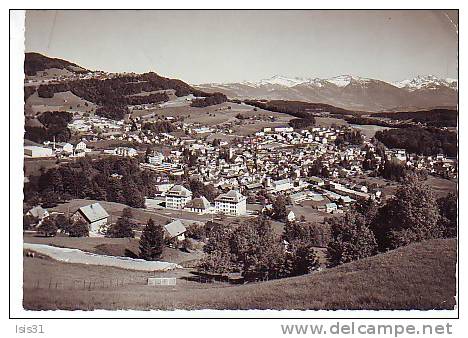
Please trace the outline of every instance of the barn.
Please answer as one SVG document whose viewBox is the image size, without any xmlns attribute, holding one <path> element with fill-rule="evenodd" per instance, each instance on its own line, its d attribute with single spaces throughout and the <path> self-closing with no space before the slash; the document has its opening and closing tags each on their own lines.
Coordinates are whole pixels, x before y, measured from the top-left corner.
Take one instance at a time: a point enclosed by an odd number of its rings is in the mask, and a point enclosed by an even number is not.
<svg viewBox="0 0 468 338">
<path fill-rule="evenodd" d="M 73 222 L 80 220 L 84 220 L 89 226 L 89 230 L 94 233 L 98 233 L 101 227 L 107 224 L 109 215 L 103 207 L 98 203 L 94 203 L 89 205 L 81 207 L 73 214 L 71 218 Z"/>
</svg>

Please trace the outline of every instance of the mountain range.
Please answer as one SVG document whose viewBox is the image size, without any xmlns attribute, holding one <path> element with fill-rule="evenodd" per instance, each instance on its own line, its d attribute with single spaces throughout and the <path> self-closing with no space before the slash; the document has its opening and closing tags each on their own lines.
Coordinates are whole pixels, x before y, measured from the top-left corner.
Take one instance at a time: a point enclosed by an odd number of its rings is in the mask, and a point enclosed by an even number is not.
<svg viewBox="0 0 468 338">
<path fill-rule="evenodd" d="M 409 110 L 427 108 L 452 107 L 457 105 L 458 97 L 458 79 L 441 79 L 432 75 L 418 76 L 412 79 L 391 83 L 380 80 L 347 75 L 342 75 L 326 79 L 290 77 L 276 75 L 270 78 L 254 82 L 224 83 L 209 83 L 193 86 L 207 92 L 221 92 L 233 99 L 248 99 L 291 100 L 325 103 L 347 109 L 369 111 Z"/>
<path fill-rule="evenodd" d="M 191 86 L 179 80 L 164 78 L 151 73 L 158 78 L 159 87 L 163 89 L 184 87 L 183 92 L 199 92 L 200 95 L 218 92 L 225 94 L 229 99 L 253 99 L 288 100 L 327 104 L 350 110 L 378 112 L 383 111 L 402 111 L 452 107 L 457 107 L 458 97 L 458 79 L 440 79 L 433 75 L 419 76 L 412 79 L 391 83 L 380 80 L 348 75 L 342 75 L 326 79 L 316 78 L 293 78 L 277 75 L 270 78 L 254 82 L 224 83 L 210 83 Z M 36 53 L 25 53 L 24 69 L 26 77 L 34 76 L 39 72 L 54 69 L 58 69 L 71 74 L 88 73 L 88 70 L 68 61 L 56 58 L 52 58 Z M 129 82 L 128 87 L 135 86 Z"/>
</svg>

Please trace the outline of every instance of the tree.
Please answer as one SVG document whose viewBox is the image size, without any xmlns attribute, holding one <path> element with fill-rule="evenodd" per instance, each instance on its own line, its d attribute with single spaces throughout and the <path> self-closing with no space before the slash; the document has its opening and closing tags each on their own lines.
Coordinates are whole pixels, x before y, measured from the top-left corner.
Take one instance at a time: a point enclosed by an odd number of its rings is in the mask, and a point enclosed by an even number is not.
<svg viewBox="0 0 468 338">
<path fill-rule="evenodd" d="M 393 198 L 389 200 L 385 206 L 380 209 L 373 228 L 380 250 L 385 250 L 392 249 L 412 243 L 433 238 L 442 237 L 443 231 L 440 227 L 439 219 L 440 217 L 438 207 L 431 188 L 426 185 L 415 177 L 410 176 L 397 190 Z"/>
<path fill-rule="evenodd" d="M 31 215 L 24 215 L 23 218 L 23 230 L 28 230 L 34 226 L 34 225 L 37 224 L 38 219 Z"/>
<path fill-rule="evenodd" d="M 330 219 L 331 227 L 331 235 L 332 239 L 329 243 L 327 249 L 327 254 L 330 266 L 334 266 L 371 256 L 377 253 L 377 244 L 373 233 L 367 224 L 364 216 L 355 211 L 351 210 L 342 217 L 338 217 Z"/>
<path fill-rule="evenodd" d="M 87 223 L 83 220 L 79 219 L 72 224 L 68 227 L 68 235 L 71 237 L 88 237 L 89 235 L 89 228 Z"/>
<path fill-rule="evenodd" d="M 247 222 L 236 228 L 231 239 L 231 251 L 237 266 L 241 269 L 243 276 L 248 280 L 254 280 L 275 279 L 283 276 L 284 262 L 284 249 L 281 242 L 275 235 L 272 229 L 270 222 L 261 216 L 255 220 Z"/>
<path fill-rule="evenodd" d="M 116 223 L 110 226 L 107 232 L 107 237 L 118 238 L 134 238 L 135 234 L 133 229 L 135 225 L 132 220 L 132 213 L 130 208 L 125 208 L 121 217 L 117 221 Z"/>
<path fill-rule="evenodd" d="M 68 232 L 70 226 L 71 226 L 69 218 L 62 214 L 60 214 L 55 217 L 55 222 L 58 228 L 61 232 L 66 233 Z"/>
<path fill-rule="evenodd" d="M 150 261 L 158 260 L 161 256 L 163 252 L 164 248 L 164 229 L 160 224 L 156 225 L 150 217 L 142 233 L 139 244 L 140 250 L 140 258 Z"/>
<path fill-rule="evenodd" d="M 440 225 L 442 229 L 444 237 L 457 237 L 457 217 L 458 213 L 457 200 L 457 195 L 451 191 L 447 196 L 439 198 L 437 202 L 439 208 L 440 218 Z"/>
<path fill-rule="evenodd" d="M 330 239 L 330 232 L 328 224 L 322 224 L 299 222 L 294 221 L 292 222 L 286 222 L 283 232 L 283 239 L 290 243 L 297 241 L 301 241 L 309 243 L 314 246 L 322 247 L 327 245 Z"/>
<path fill-rule="evenodd" d="M 297 276 L 310 273 L 315 270 L 319 267 L 319 262 L 318 257 L 312 243 L 307 241 L 299 240 L 293 240 L 288 246 L 285 257 L 285 266 L 286 276 Z"/>
<path fill-rule="evenodd" d="M 51 217 L 46 217 L 48 218 L 44 218 L 41 224 L 38 228 L 39 232 L 43 234 L 44 236 L 48 237 L 52 237 L 56 235 L 58 228 L 54 221 Z"/>
<path fill-rule="evenodd" d="M 207 235 L 209 238 L 203 249 L 205 255 L 200 262 L 198 268 L 203 271 L 207 271 L 215 273 L 223 273 L 231 271 L 234 269 L 234 263 L 232 258 L 230 243 L 232 236 L 232 230 L 228 227 L 226 225 L 212 222 L 207 222 L 205 226 Z"/>
<path fill-rule="evenodd" d="M 272 205 L 272 217 L 277 220 L 284 220 L 287 216 L 287 210 L 286 206 L 287 204 L 287 200 L 283 195 L 279 195 L 273 200 Z"/>
<path fill-rule="evenodd" d="M 363 216 L 365 217 L 367 225 L 369 225 L 373 224 L 377 216 L 378 210 L 379 210 L 376 202 L 370 198 L 358 198 L 356 202 L 353 207 L 355 211 L 359 213 Z"/>
</svg>

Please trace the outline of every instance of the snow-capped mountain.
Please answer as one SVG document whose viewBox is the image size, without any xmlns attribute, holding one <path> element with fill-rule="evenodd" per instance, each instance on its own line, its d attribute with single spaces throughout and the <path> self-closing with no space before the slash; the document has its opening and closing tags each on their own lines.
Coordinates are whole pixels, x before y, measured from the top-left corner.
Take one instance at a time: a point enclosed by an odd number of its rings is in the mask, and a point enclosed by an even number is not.
<svg viewBox="0 0 468 338">
<path fill-rule="evenodd" d="M 242 82 L 242 84 L 258 87 L 264 86 L 267 85 L 275 85 L 287 87 L 292 87 L 297 85 L 308 81 L 307 79 L 301 78 L 289 78 L 284 76 L 278 75 L 276 75 L 268 79 L 264 79 L 257 82 Z"/>
<path fill-rule="evenodd" d="M 410 91 L 425 89 L 436 89 L 440 87 L 446 87 L 456 89 L 458 84 L 458 80 L 450 78 L 442 79 L 436 77 L 432 75 L 427 75 L 425 76 L 418 76 L 414 78 L 409 80 L 405 80 L 394 83 L 395 86 L 399 88 L 404 88 Z"/>
<path fill-rule="evenodd" d="M 390 83 L 380 80 L 348 75 L 342 75 L 325 79 L 314 78 L 289 77 L 278 75 L 255 82 L 248 82 L 216 84 L 202 84 L 195 87 L 205 91 L 221 91 L 230 98 L 247 99 L 269 99 L 296 100 L 310 102 L 325 103 L 349 109 L 375 111 L 395 109 L 405 109 L 430 108 L 444 106 L 453 106 L 457 105 L 458 95 L 457 89 L 458 79 L 440 79 L 432 75 L 418 76 L 413 79 L 405 80 L 394 83 Z"/>
</svg>

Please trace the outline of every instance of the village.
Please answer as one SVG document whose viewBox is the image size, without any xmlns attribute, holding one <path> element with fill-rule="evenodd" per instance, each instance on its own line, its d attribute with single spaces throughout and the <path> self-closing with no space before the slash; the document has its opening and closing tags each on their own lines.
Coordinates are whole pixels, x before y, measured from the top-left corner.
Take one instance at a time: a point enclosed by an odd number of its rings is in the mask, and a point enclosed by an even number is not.
<svg viewBox="0 0 468 338">
<path fill-rule="evenodd" d="M 293 221 L 300 218 L 309 221 L 323 221 L 327 214 L 331 215 L 343 213 L 358 199 L 379 201 L 391 192 L 391 184 L 376 177 L 369 177 L 369 167 L 376 168 L 382 165 L 384 156 L 415 170 L 425 170 L 432 175 L 448 175 L 456 177 L 456 161 L 442 155 L 434 156 L 419 156 L 407 153 L 404 149 L 385 149 L 384 153 L 376 149 L 372 139 L 360 134 L 357 144 L 338 144 L 336 139 L 355 130 L 346 126 L 313 126 L 307 129 L 295 130 L 286 124 L 264 127 L 250 135 L 242 136 L 233 135 L 232 122 L 227 122 L 216 125 L 189 124 L 184 122 L 182 117 L 165 114 L 163 118 L 154 113 L 142 117 L 129 118 L 124 121 L 116 121 L 97 116 L 77 115 L 67 126 L 75 135 L 76 143 L 47 141 L 42 145 L 25 145 L 24 150 L 26 162 L 50 158 L 68 161 L 84 157 L 116 156 L 140 159 L 140 169 L 152 171 L 159 176 L 155 195 L 145 197 L 145 208 L 156 213 L 167 212 L 174 216 L 171 221 L 179 221 L 174 211 L 186 212 L 190 221 L 205 221 L 204 215 L 223 215 L 231 217 L 253 217 L 271 212 L 273 199 L 278 196 L 286 197 L 289 205 L 285 221 Z M 109 215 L 98 202 L 76 210 L 89 224 L 91 236 L 104 236 Z M 216 189 L 221 193 L 209 200 L 204 196 L 196 196 L 183 184 L 188 182 L 183 177 L 197 180 Z M 167 132 L 155 131 L 145 127 L 152 124 L 159 124 L 171 126 Z M 41 219 L 47 211 L 34 211 L 41 206 L 37 206 L 28 212 Z M 106 141 L 128 144 L 109 148 L 105 147 Z M 179 237 L 185 230 L 183 224 L 176 233 Z"/>
</svg>

